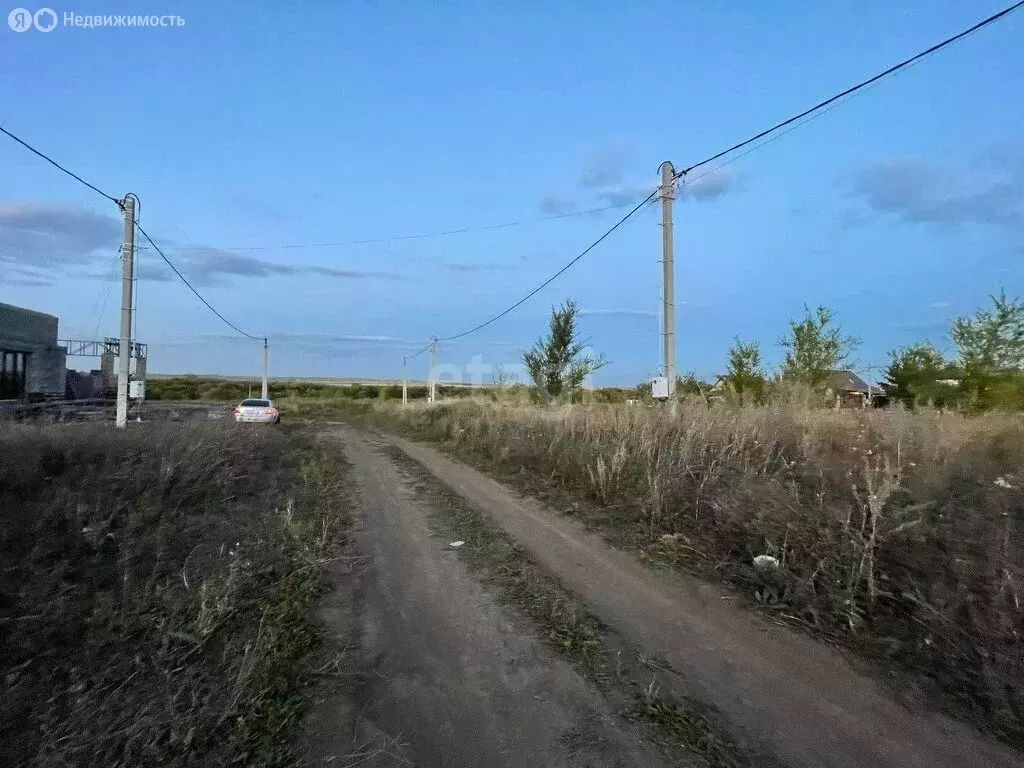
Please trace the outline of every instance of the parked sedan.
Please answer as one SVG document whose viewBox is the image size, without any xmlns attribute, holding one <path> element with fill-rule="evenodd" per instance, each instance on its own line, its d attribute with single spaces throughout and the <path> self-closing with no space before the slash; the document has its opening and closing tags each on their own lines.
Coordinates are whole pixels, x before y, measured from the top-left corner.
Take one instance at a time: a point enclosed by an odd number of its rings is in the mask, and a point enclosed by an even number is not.
<svg viewBox="0 0 1024 768">
<path fill-rule="evenodd" d="M 273 405 L 272 401 L 268 399 L 246 399 L 234 408 L 235 420 L 239 423 L 255 423 L 276 424 L 280 422 L 280 413 Z"/>
</svg>

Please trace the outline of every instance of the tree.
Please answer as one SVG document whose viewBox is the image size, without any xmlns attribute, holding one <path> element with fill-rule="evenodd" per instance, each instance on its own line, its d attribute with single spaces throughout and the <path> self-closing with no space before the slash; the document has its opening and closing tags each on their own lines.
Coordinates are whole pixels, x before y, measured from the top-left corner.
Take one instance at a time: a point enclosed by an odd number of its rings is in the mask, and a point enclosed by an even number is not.
<svg viewBox="0 0 1024 768">
<path fill-rule="evenodd" d="M 586 353 L 586 342 L 578 338 L 577 324 L 579 312 L 577 305 L 571 300 L 566 300 L 561 307 L 553 307 L 549 327 L 549 335 L 539 339 L 533 348 L 523 353 L 523 360 L 532 380 L 538 389 L 553 397 L 568 395 L 580 387 L 587 376 L 604 366 L 607 362 L 603 355 L 591 355 Z"/>
<path fill-rule="evenodd" d="M 930 404 L 940 408 L 956 401 L 957 391 L 951 386 L 940 382 L 960 378 L 959 374 L 945 358 L 941 351 L 929 343 L 916 343 L 890 352 L 890 362 L 886 369 L 884 387 L 888 396 L 893 400 L 898 400 L 908 407 Z"/>
<path fill-rule="evenodd" d="M 963 390 L 979 407 L 1010 406 L 1020 402 L 1024 370 L 1024 301 L 1008 298 L 1003 290 L 1000 295 L 991 297 L 992 309 L 979 309 L 971 316 L 960 316 L 952 323 L 951 336 L 957 348 L 959 361 L 963 368 Z"/>
<path fill-rule="evenodd" d="M 852 337 L 844 335 L 835 318 L 833 310 L 824 306 L 818 306 L 813 312 L 806 305 L 803 319 L 790 321 L 790 332 L 780 343 L 786 352 L 782 367 L 783 378 L 794 380 L 818 389 L 823 388 L 827 383 L 831 373 L 841 368 L 859 342 Z"/>
<path fill-rule="evenodd" d="M 744 342 L 737 337 L 728 354 L 727 373 L 724 377 L 730 388 L 738 397 L 740 406 L 750 402 L 757 403 L 763 401 L 765 386 L 765 378 L 761 366 L 761 351 L 757 341 Z"/>
<path fill-rule="evenodd" d="M 951 336 L 956 345 L 961 363 L 968 372 L 983 374 L 1024 368 L 1024 301 L 1007 298 L 1005 291 L 991 298 L 993 305 L 992 309 L 980 309 L 971 316 L 961 316 L 954 321 L 951 328 Z"/>
</svg>

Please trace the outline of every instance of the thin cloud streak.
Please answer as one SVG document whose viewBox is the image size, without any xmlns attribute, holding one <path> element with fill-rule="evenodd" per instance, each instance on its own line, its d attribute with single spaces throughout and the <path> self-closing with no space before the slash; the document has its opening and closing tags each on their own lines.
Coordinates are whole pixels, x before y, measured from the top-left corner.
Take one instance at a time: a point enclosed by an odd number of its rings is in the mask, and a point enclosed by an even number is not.
<svg viewBox="0 0 1024 768">
<path fill-rule="evenodd" d="M 656 318 L 660 316 L 657 311 L 610 308 L 612 309 L 585 309 L 579 311 L 580 316 L 630 317 L 635 317 Z"/>
<path fill-rule="evenodd" d="M 507 265 L 490 263 L 476 262 L 446 262 L 445 265 L 449 270 L 460 272 L 494 271 L 498 271 L 509 268 Z"/>
</svg>

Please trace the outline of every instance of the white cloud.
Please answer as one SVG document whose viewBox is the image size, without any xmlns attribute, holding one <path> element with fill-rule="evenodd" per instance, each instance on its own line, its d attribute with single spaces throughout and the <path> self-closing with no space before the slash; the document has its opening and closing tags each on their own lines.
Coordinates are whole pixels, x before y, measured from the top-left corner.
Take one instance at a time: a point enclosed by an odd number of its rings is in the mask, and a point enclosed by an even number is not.
<svg viewBox="0 0 1024 768">
<path fill-rule="evenodd" d="M 688 181 L 681 185 L 681 195 L 689 196 L 699 201 L 714 200 L 726 194 L 735 186 L 736 177 L 730 170 L 719 168 L 696 176 L 692 181 Z"/>
<path fill-rule="evenodd" d="M 993 153 L 983 161 L 959 167 L 947 167 L 937 162 L 919 158 L 899 158 L 877 163 L 861 171 L 854 181 L 853 195 L 862 199 L 871 210 L 877 213 L 893 215 L 908 223 L 947 226 L 970 224 L 1019 224 L 1024 216 L 1024 160 L 1011 152 Z"/>
</svg>

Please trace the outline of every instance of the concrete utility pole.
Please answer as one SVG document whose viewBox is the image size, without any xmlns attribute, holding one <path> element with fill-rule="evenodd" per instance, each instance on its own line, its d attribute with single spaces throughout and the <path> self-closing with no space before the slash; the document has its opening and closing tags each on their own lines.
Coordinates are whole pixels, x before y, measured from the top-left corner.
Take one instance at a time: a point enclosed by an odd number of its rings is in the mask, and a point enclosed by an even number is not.
<svg viewBox="0 0 1024 768">
<path fill-rule="evenodd" d="M 116 427 L 126 428 L 128 411 L 128 396 L 132 342 L 131 336 L 132 328 L 132 307 L 134 264 L 134 236 L 136 197 L 130 193 L 123 199 L 124 232 L 122 252 L 122 301 L 119 346 L 116 410 Z"/>
<path fill-rule="evenodd" d="M 662 222 L 663 266 L 663 342 L 664 374 L 667 380 L 667 390 L 669 399 L 674 398 L 676 389 L 674 293 L 674 268 L 672 207 L 675 191 L 675 169 L 670 161 L 665 161 L 660 165 L 661 179 Z"/>
<path fill-rule="evenodd" d="M 407 357 L 403 355 L 402 372 L 402 405 L 405 406 L 408 404 L 407 379 Z"/>
<path fill-rule="evenodd" d="M 264 399 L 268 399 L 268 342 L 267 338 L 264 338 L 263 342 L 263 368 L 262 375 L 261 398 Z"/>
<path fill-rule="evenodd" d="M 436 337 L 432 337 L 429 350 L 428 392 L 428 402 L 433 404 L 436 400 L 436 384 L 434 376 L 434 372 L 436 359 L 436 346 L 437 342 Z"/>
</svg>

